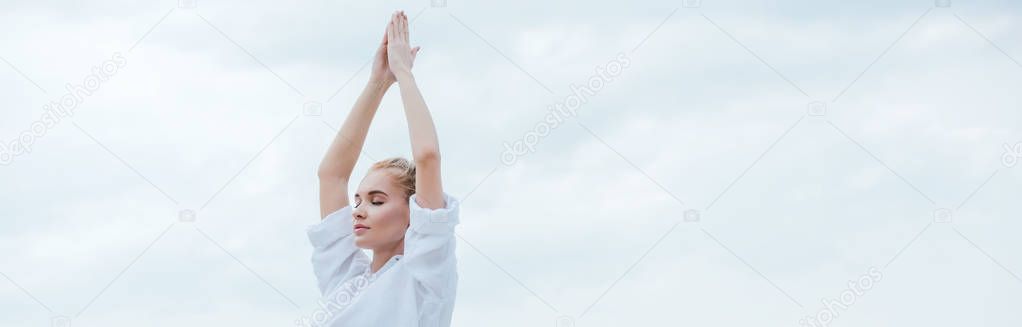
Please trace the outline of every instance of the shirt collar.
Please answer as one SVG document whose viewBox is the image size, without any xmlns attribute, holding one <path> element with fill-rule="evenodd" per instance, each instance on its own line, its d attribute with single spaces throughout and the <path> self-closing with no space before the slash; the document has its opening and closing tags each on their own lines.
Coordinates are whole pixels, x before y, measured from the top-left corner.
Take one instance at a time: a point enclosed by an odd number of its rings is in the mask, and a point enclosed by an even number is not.
<svg viewBox="0 0 1022 327">
<path fill-rule="evenodd" d="M 385 271 L 389 269 L 400 260 L 404 257 L 402 256 L 404 255 L 399 254 L 392 256 L 375 274 L 371 270 L 371 265 L 367 266 L 365 274 L 371 279 L 374 279 L 385 272 Z"/>
</svg>

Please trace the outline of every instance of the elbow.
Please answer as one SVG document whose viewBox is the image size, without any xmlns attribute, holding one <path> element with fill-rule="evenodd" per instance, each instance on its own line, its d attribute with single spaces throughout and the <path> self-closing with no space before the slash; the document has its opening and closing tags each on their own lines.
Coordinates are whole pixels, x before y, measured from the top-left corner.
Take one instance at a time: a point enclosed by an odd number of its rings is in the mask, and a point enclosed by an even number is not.
<svg viewBox="0 0 1022 327">
<path fill-rule="evenodd" d="M 440 162 L 440 153 L 438 147 L 427 147 L 423 149 L 417 149 L 413 154 L 414 160 L 417 165 L 430 164 L 434 164 Z"/>
<path fill-rule="evenodd" d="M 325 179 L 330 178 L 328 177 L 332 175 L 329 172 L 321 168 L 317 172 L 318 179 L 322 180 Z"/>
<path fill-rule="evenodd" d="M 323 165 L 322 164 L 318 167 L 317 174 L 318 178 L 320 179 L 329 178 L 330 176 L 337 175 L 329 169 Z"/>
<path fill-rule="evenodd" d="M 318 175 L 318 179 L 320 186 L 344 185 L 348 185 L 348 178 L 341 176 L 337 175 L 323 174 Z"/>
<path fill-rule="evenodd" d="M 345 180 L 346 176 L 339 172 L 335 169 L 330 169 L 320 166 L 317 172 L 318 179 L 322 181 L 325 180 Z"/>
</svg>

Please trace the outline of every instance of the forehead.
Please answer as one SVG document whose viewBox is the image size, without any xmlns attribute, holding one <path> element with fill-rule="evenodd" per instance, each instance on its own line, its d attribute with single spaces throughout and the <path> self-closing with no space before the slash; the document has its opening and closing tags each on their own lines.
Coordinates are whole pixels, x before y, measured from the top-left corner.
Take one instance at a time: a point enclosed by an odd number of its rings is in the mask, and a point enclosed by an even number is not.
<svg viewBox="0 0 1022 327">
<path fill-rule="evenodd" d="M 387 169 L 373 169 L 367 173 L 360 183 L 357 190 L 357 194 L 364 194 L 373 190 L 380 190 L 392 195 L 397 191 L 397 186 L 391 171 L 390 173 Z"/>
</svg>

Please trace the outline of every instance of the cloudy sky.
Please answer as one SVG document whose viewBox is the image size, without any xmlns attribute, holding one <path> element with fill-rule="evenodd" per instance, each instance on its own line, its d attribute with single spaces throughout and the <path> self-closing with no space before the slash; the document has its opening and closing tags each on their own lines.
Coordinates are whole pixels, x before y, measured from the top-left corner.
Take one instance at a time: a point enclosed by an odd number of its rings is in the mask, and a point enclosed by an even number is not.
<svg viewBox="0 0 1022 327">
<path fill-rule="evenodd" d="M 1022 191 L 1022 92 L 1022 6 L 1012 1 L 690 1 L 518 1 L 506 3 L 451 1 L 158 1 L 5 1 L 0 8 L 0 85 L 5 90 L 1 105 L 0 326 L 156 326 L 211 325 L 285 326 L 317 306 L 305 227 L 318 221 L 315 167 L 368 77 L 367 65 L 392 10 L 405 9 L 412 18 L 412 43 L 422 46 L 414 71 L 437 125 L 443 151 L 445 192 L 464 200 L 458 233 L 459 287 L 454 326 L 532 326 L 711 325 L 807 326 L 820 318 L 835 326 L 1022 325 L 1022 264 L 1018 199 Z M 384 100 L 356 171 L 359 178 L 372 161 L 411 153 L 398 93 L 391 92 Z M 510 164 L 501 161 L 505 147 L 540 127 L 551 111 L 622 55 L 630 64 L 558 125 Z M 49 110 L 85 82 L 95 91 L 72 100 L 71 114 L 54 119 Z"/>
</svg>

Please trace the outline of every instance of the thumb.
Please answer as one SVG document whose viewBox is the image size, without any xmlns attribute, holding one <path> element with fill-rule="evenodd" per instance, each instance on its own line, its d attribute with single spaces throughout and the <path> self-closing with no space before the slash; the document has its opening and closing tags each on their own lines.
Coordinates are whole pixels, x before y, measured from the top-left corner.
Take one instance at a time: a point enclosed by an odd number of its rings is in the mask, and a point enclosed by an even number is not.
<svg viewBox="0 0 1022 327">
<path fill-rule="evenodd" d="M 420 51 L 421 47 L 420 46 L 416 46 L 416 47 L 412 49 L 412 55 L 413 59 L 418 55 L 416 54 Z"/>
</svg>

